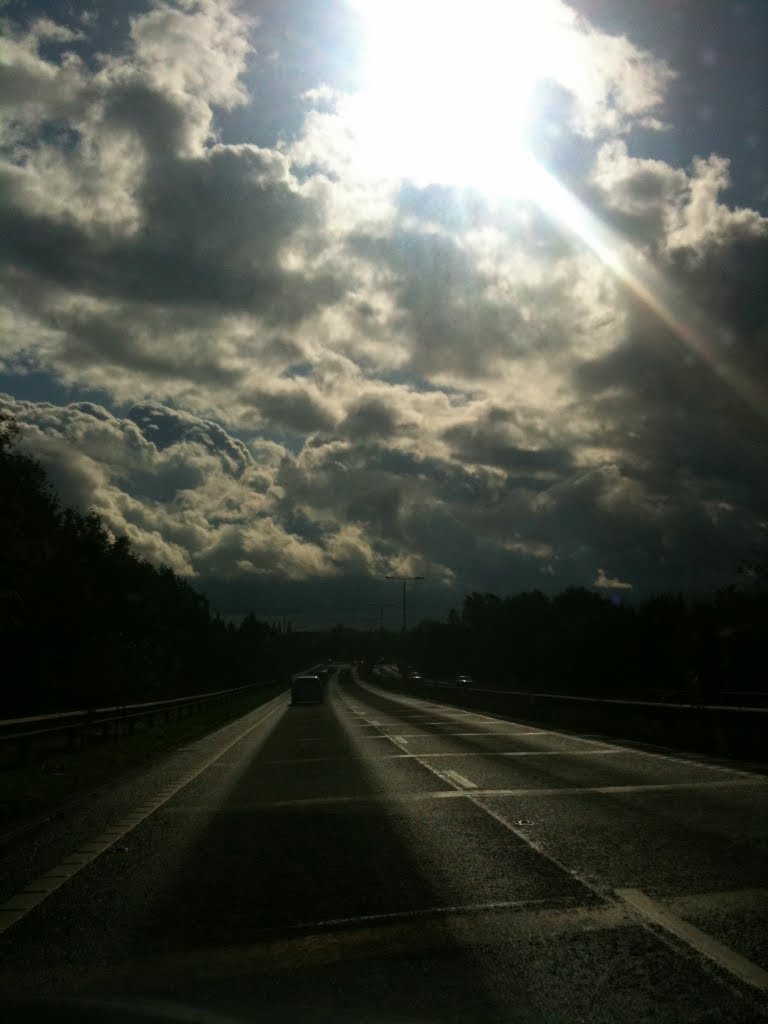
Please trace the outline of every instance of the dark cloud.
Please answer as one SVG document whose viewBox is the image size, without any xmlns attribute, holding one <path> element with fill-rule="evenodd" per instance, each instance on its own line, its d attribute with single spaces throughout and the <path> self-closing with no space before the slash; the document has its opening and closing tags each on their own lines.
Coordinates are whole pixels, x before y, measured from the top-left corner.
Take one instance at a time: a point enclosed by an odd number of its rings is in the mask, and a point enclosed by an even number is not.
<svg viewBox="0 0 768 1024">
<path fill-rule="evenodd" d="M 716 244 L 694 261 L 686 260 L 684 251 L 675 255 L 679 284 L 698 299 L 714 319 L 717 330 L 714 340 L 715 346 L 721 350 L 723 359 L 733 359 L 742 364 L 746 373 L 758 375 L 761 380 L 768 378 L 768 355 L 764 341 L 768 320 L 768 294 L 763 285 L 768 274 L 768 231 L 764 227 L 761 233 L 753 235 L 749 231 L 719 239 Z"/>
<path fill-rule="evenodd" d="M 452 238 L 436 234 L 402 229 L 389 238 L 358 236 L 350 240 L 353 251 L 375 265 L 387 267 L 392 276 L 391 284 L 401 311 L 401 325 L 413 335 L 413 347 L 410 364 L 415 373 L 456 370 L 469 377 L 488 373 L 501 352 L 513 355 L 521 339 L 516 330 L 524 334 L 524 325 L 515 310 L 483 298 L 485 278 L 474 262 Z"/>
<path fill-rule="evenodd" d="M 251 403 L 262 419 L 281 428 L 304 435 L 317 431 L 327 430 L 335 424 L 336 418 L 331 408 L 303 389 L 297 389 L 271 392 L 263 391 L 243 395 L 244 402 Z"/>
<path fill-rule="evenodd" d="M 452 446 L 454 457 L 462 461 L 501 468 L 514 477 L 521 476 L 531 478 L 538 473 L 545 479 L 554 475 L 560 475 L 572 468 L 573 458 L 568 450 L 561 448 L 528 449 L 512 443 L 504 429 L 487 419 L 471 425 L 463 424 L 451 428 L 444 433 L 443 437 Z"/>
<path fill-rule="evenodd" d="M 292 323 L 339 296 L 339 285 L 328 273 L 313 279 L 281 268 L 279 255 L 295 231 L 317 219 L 318 210 L 279 179 L 279 165 L 266 163 L 261 152 L 247 148 L 236 151 L 214 150 L 202 160 L 179 161 L 164 166 L 162 176 L 151 175 L 141 191 L 144 226 L 133 237 L 93 239 L 85 229 L 13 207 L 5 210 L 2 255 L 6 261 L 45 279 L 48 283 L 86 291 L 102 298 L 254 312 L 273 323 Z"/>
<path fill-rule="evenodd" d="M 154 165 L 161 165 L 174 158 L 185 146 L 187 141 L 188 117 L 183 105 L 150 83 L 135 77 L 117 83 L 110 88 L 105 98 L 102 117 L 105 128 L 111 132 L 129 131 L 141 141 L 146 158 Z"/>
<path fill-rule="evenodd" d="M 652 491 L 673 501 L 684 495 L 697 495 L 701 501 L 739 504 L 746 521 L 758 522 L 768 509 L 768 458 L 763 441 L 766 427 L 765 401 L 768 373 L 763 338 L 768 310 L 758 280 L 768 252 L 768 238 L 748 236 L 753 226 L 742 223 L 743 238 L 733 240 L 731 223 L 695 260 L 676 253 L 664 281 L 673 283 L 679 297 L 675 306 L 679 327 L 673 330 L 640 303 L 634 303 L 626 340 L 605 356 L 583 364 L 576 372 L 573 380 L 591 409 L 603 440 L 626 455 L 626 470 L 645 482 Z"/>
<path fill-rule="evenodd" d="M 121 309 L 114 308 L 97 314 L 83 310 L 75 310 L 69 313 L 54 312 L 50 322 L 67 333 L 58 358 L 71 369 L 82 368 L 87 369 L 95 365 L 117 367 L 136 372 L 146 379 L 166 380 L 174 378 L 203 381 L 209 386 L 232 387 L 239 379 L 239 370 L 222 365 L 215 352 L 193 344 L 164 345 L 154 332 L 147 331 L 147 320 L 155 319 L 151 314 L 142 321 L 140 308 L 135 322 Z M 185 320 L 184 313 L 180 311 L 169 319 L 169 330 L 182 328 Z"/>
<path fill-rule="evenodd" d="M 398 433 L 398 418 L 397 411 L 376 397 L 365 397 L 349 409 L 340 429 L 349 437 L 355 439 L 369 439 L 387 441 Z"/>
</svg>

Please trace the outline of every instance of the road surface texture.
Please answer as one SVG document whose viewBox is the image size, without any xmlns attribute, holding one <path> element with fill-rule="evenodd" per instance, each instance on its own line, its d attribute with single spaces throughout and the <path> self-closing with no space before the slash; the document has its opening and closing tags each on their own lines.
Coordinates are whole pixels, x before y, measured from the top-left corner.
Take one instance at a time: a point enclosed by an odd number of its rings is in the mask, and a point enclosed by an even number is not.
<svg viewBox="0 0 768 1024">
<path fill-rule="evenodd" d="M 456 709 L 332 677 L 323 706 L 292 706 L 281 696 L 240 719 L 0 850 L 0 1015 L 3 1020 L 141 1020 L 370 1022 L 449 1021 L 747 1023 L 768 1019 L 768 778 L 756 772 L 545 730 L 493 716 Z"/>
</svg>

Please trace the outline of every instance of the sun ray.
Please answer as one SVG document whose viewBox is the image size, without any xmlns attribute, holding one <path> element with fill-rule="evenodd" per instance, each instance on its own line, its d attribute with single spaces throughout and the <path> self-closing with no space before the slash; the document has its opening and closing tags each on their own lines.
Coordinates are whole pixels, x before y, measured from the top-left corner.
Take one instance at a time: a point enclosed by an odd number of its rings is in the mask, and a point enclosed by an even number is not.
<svg viewBox="0 0 768 1024">
<path fill-rule="evenodd" d="M 573 12 L 558 0 L 514 3 L 509 0 L 355 0 L 364 27 L 362 88 L 347 108 L 362 164 L 376 174 L 409 180 L 418 185 L 443 184 L 474 188 L 490 198 L 529 200 L 589 248 L 616 277 L 698 358 L 763 416 L 768 410 L 766 391 L 719 352 L 715 342 L 724 329 L 695 305 L 637 250 L 607 226 L 534 157 L 526 138 L 536 84 L 548 78 L 574 80 L 591 74 L 575 41 Z"/>
<path fill-rule="evenodd" d="M 716 375 L 762 416 L 768 416 L 768 394 L 763 387 L 720 353 L 713 342 L 722 336 L 725 328 L 687 298 L 681 290 L 672 286 L 662 273 L 632 245 L 610 229 L 553 175 L 539 164 L 535 176 L 537 184 L 537 200 L 548 215 L 578 237 L 627 288 L 694 354 Z"/>
</svg>

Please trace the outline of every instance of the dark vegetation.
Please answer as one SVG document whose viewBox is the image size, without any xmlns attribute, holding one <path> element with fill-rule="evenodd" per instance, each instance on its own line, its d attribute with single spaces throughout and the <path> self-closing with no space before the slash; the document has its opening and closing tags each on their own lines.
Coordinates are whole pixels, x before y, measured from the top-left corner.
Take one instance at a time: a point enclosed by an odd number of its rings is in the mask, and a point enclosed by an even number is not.
<svg viewBox="0 0 768 1024">
<path fill-rule="evenodd" d="M 238 686 L 281 677 L 326 657 L 396 662 L 444 680 L 461 672 L 474 674 L 478 682 L 508 689 L 651 699 L 768 703 L 768 685 L 764 671 L 768 588 L 759 560 L 743 569 L 739 581 L 708 599 L 690 602 L 677 595 L 663 595 L 638 606 L 576 587 L 551 598 L 537 591 L 506 597 L 473 592 L 444 622 L 424 621 L 406 635 L 360 631 L 339 626 L 330 631 L 285 633 L 249 614 L 237 626 L 212 615 L 205 598 L 169 568 L 156 566 L 136 555 L 126 537 L 112 538 L 98 515 L 63 507 L 38 463 L 16 447 L 18 429 L 13 419 L 0 413 L 0 645 L 3 655 L 0 717 L 140 701 Z"/>
<path fill-rule="evenodd" d="M 709 599 L 686 602 L 680 595 L 662 595 L 636 606 L 611 600 L 584 588 L 574 588 L 550 598 L 538 591 L 502 598 L 492 594 L 473 593 L 465 599 L 461 613 L 452 612 L 446 622 L 423 622 L 407 637 L 407 659 L 424 673 L 444 679 L 465 671 L 482 681 L 510 689 L 620 698 L 624 697 L 702 702 L 716 700 L 768 703 L 768 680 L 765 675 L 768 609 L 768 593 L 755 566 L 743 571 L 743 581 L 722 590 Z"/>
</svg>

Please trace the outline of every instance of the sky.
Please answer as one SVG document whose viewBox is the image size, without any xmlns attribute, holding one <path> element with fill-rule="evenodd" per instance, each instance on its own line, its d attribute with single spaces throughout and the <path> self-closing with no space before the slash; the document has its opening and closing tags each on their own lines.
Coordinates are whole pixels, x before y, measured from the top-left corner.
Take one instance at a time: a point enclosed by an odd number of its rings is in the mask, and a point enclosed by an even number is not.
<svg viewBox="0 0 768 1024">
<path fill-rule="evenodd" d="M 538 0 L 537 4 L 467 0 L 179 0 L 80 4 L 67 0 L 0 0 L 1 235 L 0 406 L 16 416 L 25 448 L 39 459 L 66 503 L 98 511 L 112 535 L 126 534 L 140 555 L 184 574 L 223 613 L 286 616 L 297 626 L 336 622 L 399 625 L 401 589 L 385 575 L 424 577 L 409 586 L 409 617 L 442 616 L 472 591 L 503 593 L 585 586 L 624 601 L 660 592 L 705 593 L 734 582 L 738 563 L 765 547 L 768 524 L 767 370 L 768 142 L 766 134 L 768 7 L 762 0 Z"/>
</svg>

